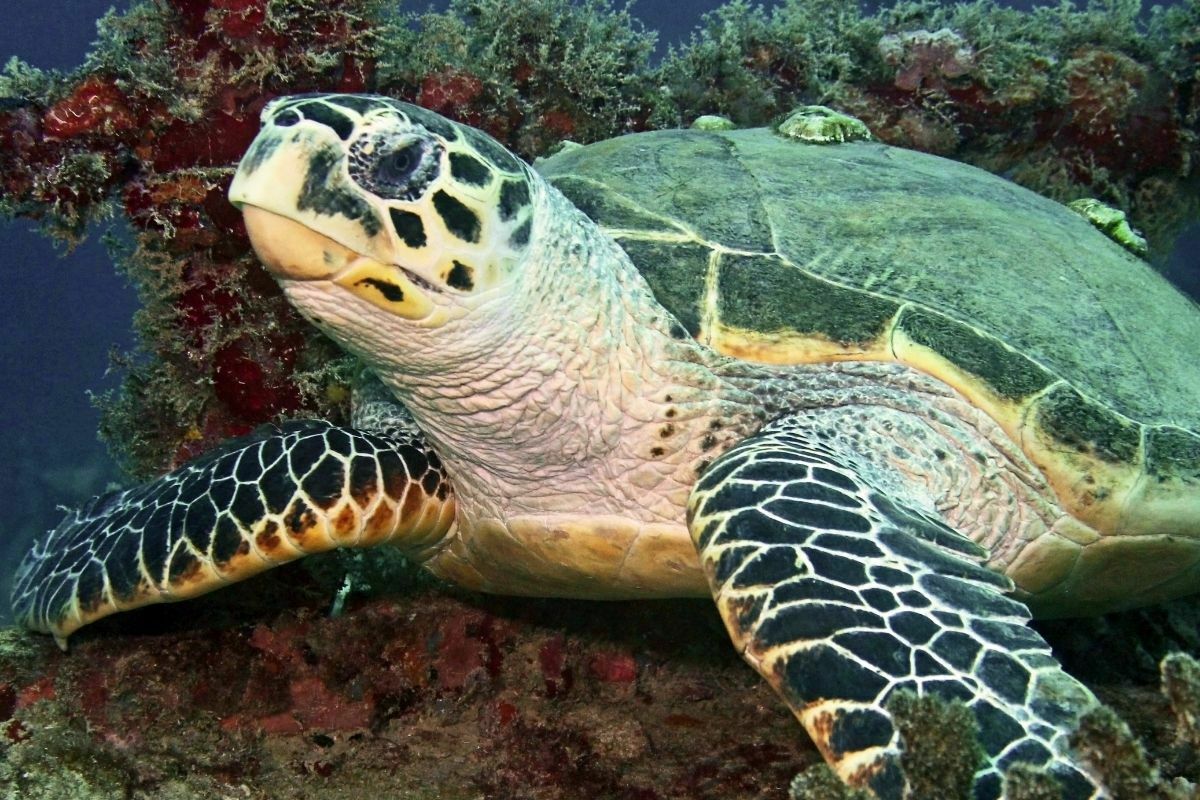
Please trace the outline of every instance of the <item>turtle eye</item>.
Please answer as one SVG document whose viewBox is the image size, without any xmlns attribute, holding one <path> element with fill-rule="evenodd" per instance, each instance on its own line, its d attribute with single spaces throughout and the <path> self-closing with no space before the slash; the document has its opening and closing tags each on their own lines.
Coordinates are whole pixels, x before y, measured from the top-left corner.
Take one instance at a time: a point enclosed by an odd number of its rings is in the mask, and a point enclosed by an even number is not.
<svg viewBox="0 0 1200 800">
<path fill-rule="evenodd" d="M 390 152 L 382 156 L 377 163 L 373 176 L 377 184 L 382 185 L 400 186 L 406 183 L 420 162 L 420 148 L 418 144 L 413 143 Z"/>
<path fill-rule="evenodd" d="M 351 178 L 363 188 L 384 199 L 410 201 L 420 197 L 439 175 L 442 147 L 435 139 L 410 135 L 398 138 L 384 137 L 365 137 L 355 142 L 350 148 L 349 171 Z"/>
</svg>

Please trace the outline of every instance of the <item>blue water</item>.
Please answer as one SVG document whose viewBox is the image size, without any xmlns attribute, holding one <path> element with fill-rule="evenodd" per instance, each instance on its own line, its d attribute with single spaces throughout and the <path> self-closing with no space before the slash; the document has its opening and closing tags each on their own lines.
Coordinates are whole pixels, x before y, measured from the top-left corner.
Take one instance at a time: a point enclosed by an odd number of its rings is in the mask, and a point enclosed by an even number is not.
<svg viewBox="0 0 1200 800">
<path fill-rule="evenodd" d="M 87 395 L 115 385 L 116 376 L 105 378 L 109 349 L 126 350 L 133 344 L 129 321 L 136 306 L 135 294 L 112 269 L 96 230 L 85 244 L 67 255 L 55 249 L 29 222 L 0 222 L 5 283 L 0 299 L 3 333 L 0 342 L 0 406 L 0 486 L 5 487 L 6 508 L 0 528 L 0 622 L 7 612 L 8 578 L 30 535 L 56 522 L 55 504 L 76 505 L 118 476 L 96 435 L 98 416 Z M 95 33 L 95 20 L 114 4 L 120 10 L 130 3 L 105 0 L 71 0 L 57 3 L 44 0 L 5 0 L 0 36 L 0 58 L 15 55 L 40 68 L 72 69 L 81 62 Z M 650 28 L 660 32 L 660 48 L 685 39 L 704 13 L 720 5 L 722 0 L 639 0 L 631 10 Z M 1199 226 L 1185 236 L 1171 261 L 1169 276 L 1194 296 L 1200 296 L 1200 230 Z M 1027 8 L 1027 0 L 1010 4 Z M 427 5 L 413 2 L 413 10 Z"/>
</svg>

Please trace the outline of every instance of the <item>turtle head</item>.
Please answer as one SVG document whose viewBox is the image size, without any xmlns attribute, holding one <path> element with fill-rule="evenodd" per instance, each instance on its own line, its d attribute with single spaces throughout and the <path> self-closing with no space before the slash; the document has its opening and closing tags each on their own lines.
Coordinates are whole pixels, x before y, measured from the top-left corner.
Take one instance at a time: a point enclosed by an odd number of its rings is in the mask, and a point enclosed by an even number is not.
<svg viewBox="0 0 1200 800">
<path fill-rule="evenodd" d="M 309 284 L 321 290 L 298 292 L 306 298 L 324 297 L 323 307 L 347 300 L 346 292 L 374 309 L 355 316 L 390 326 L 396 321 L 379 318 L 378 311 L 423 328 L 439 327 L 502 292 L 527 251 L 533 214 L 529 168 L 484 133 L 456 124 L 422 108 L 388 98 L 368 95 L 309 95 L 277 99 L 263 110 L 261 131 L 242 160 L 230 189 L 230 200 L 242 209 L 251 240 L 263 264 L 285 285 Z M 297 302 L 302 312 L 323 322 L 312 302 Z"/>
</svg>

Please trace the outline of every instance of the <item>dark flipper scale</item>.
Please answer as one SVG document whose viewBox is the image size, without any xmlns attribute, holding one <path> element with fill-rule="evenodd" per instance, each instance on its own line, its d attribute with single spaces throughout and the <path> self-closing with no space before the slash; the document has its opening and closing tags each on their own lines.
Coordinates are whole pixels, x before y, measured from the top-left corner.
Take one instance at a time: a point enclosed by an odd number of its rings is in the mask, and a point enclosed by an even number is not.
<svg viewBox="0 0 1200 800">
<path fill-rule="evenodd" d="M 148 484 L 100 496 L 68 515 L 56 528 L 39 539 L 18 568 L 12 598 L 16 621 L 25 627 L 54 634 L 61 646 L 77 628 L 117 611 L 196 596 L 305 555 L 341 547 L 366 547 L 394 540 L 416 553 L 440 540 L 454 519 L 454 498 L 440 462 L 415 431 L 384 435 L 335 426 L 322 421 L 302 421 L 264 426 Z"/>
<path fill-rule="evenodd" d="M 907 498 L 883 490 L 897 481 L 877 480 L 871 466 L 807 429 L 803 419 L 789 417 L 738 445 L 712 464 L 691 493 L 690 526 L 726 626 L 744 656 L 782 695 L 841 778 L 886 800 L 907 796 L 900 764 L 901 741 L 885 703 L 895 692 L 904 690 L 964 701 L 975 716 L 986 757 L 975 776 L 975 800 L 994 800 L 1002 795 L 1002 772 L 1016 761 L 1046 766 L 1059 777 L 1070 800 L 1100 796 L 1095 785 L 1068 757 L 1066 735 L 1077 715 L 1094 703 L 1089 691 L 1061 670 L 1041 636 L 1027 626 L 1029 611 L 1003 594 L 1012 587 L 1008 579 L 980 564 L 985 551 Z"/>
</svg>

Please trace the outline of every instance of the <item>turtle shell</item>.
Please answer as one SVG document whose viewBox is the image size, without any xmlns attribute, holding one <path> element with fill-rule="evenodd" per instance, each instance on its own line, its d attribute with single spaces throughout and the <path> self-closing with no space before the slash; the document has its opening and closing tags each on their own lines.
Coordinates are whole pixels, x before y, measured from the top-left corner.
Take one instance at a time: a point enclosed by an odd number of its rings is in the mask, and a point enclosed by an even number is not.
<svg viewBox="0 0 1200 800">
<path fill-rule="evenodd" d="M 1044 475 L 1063 505 L 1083 524 L 1075 531 L 1054 531 L 1064 540 L 1057 552 L 1052 537 L 1029 552 L 1048 565 L 1025 564 L 1018 584 L 1036 593 L 1063 579 L 1063 562 L 1091 551 L 1096 569 L 1069 569 L 1073 593 L 1122 560 L 1123 548 L 1149 564 L 1170 563 L 1161 580 L 1194 580 L 1200 555 L 1200 309 L 1150 268 L 1068 208 L 982 170 L 946 159 L 871 142 L 813 145 L 757 129 L 722 131 L 672 130 L 631 135 L 565 151 L 537 165 L 553 184 L 621 243 L 664 306 L 700 341 L 722 353 L 755 362 L 789 364 L 842 360 L 899 361 L 945 381 L 996 421 Z M 1134 572 L 1152 586 L 1156 573 L 1149 567 Z"/>
</svg>

